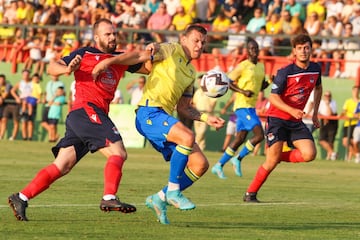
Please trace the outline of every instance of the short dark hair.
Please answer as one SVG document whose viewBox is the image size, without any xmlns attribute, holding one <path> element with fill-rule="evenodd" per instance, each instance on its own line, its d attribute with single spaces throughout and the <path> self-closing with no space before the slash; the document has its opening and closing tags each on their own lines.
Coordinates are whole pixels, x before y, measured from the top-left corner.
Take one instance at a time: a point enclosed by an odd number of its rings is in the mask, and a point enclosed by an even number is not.
<svg viewBox="0 0 360 240">
<path fill-rule="evenodd" d="M 105 23 L 109 23 L 107 24 L 113 25 L 112 21 L 108 19 L 104 18 L 102 18 L 98 19 L 94 24 L 93 26 L 93 30 L 94 34 L 96 32 L 98 28 L 100 23 L 104 22 Z"/>
<path fill-rule="evenodd" d="M 309 35 L 305 34 L 299 34 L 301 35 L 297 35 L 294 39 L 293 37 L 292 43 L 292 47 L 294 48 L 298 45 L 300 44 L 304 44 L 308 42 L 309 42 L 311 47 L 312 47 L 312 40 Z"/>
<path fill-rule="evenodd" d="M 197 31 L 203 34 L 204 35 L 208 34 L 207 33 L 207 30 L 204 28 L 206 27 L 204 27 L 199 24 L 191 24 L 185 29 L 184 34 L 185 36 L 189 34 L 189 33 L 193 31 Z"/>
<path fill-rule="evenodd" d="M 4 74 L 0 74 L 0 78 L 2 78 L 6 79 L 6 76 Z"/>
</svg>

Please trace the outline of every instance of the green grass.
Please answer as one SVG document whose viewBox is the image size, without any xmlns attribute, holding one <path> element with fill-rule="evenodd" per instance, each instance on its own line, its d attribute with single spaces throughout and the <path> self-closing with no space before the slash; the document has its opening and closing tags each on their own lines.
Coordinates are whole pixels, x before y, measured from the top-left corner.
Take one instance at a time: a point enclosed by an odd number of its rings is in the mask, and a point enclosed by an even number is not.
<svg viewBox="0 0 360 240">
<path fill-rule="evenodd" d="M 12 142 L 2 140 L 2 151 L 0 161 L 0 239 L 272 239 L 276 240 L 287 239 L 360 239 L 359 171 L 360 165 L 341 161 L 334 162 L 319 160 L 306 164 L 280 164 L 272 174 L 257 196 L 264 203 L 256 204 L 247 204 L 242 202 L 242 196 L 264 157 L 247 157 L 243 163 L 243 178 L 235 177 L 229 165 L 225 166 L 225 172 L 228 176 L 228 180 L 220 180 L 209 172 L 185 193 L 197 206 L 196 210 L 184 212 L 169 207 L 168 216 L 171 222 L 170 226 L 164 226 L 155 221 L 153 213 L 145 206 L 144 201 L 147 196 L 157 191 L 167 182 L 168 164 L 163 161 L 159 154 L 152 149 L 128 149 L 129 157 L 124 169 L 122 183 L 119 190 L 120 199 L 136 205 L 138 210 L 135 214 L 107 213 L 100 212 L 98 205 L 102 194 L 103 182 L 103 168 L 105 160 L 99 153 L 87 155 L 70 174 L 54 183 L 50 188 L 31 201 L 27 212 L 30 222 L 17 222 L 7 204 L 7 197 L 12 193 L 21 190 L 40 169 L 52 161 L 49 143 L 16 141 Z M 206 152 L 212 166 L 219 157 L 220 153 Z"/>
</svg>

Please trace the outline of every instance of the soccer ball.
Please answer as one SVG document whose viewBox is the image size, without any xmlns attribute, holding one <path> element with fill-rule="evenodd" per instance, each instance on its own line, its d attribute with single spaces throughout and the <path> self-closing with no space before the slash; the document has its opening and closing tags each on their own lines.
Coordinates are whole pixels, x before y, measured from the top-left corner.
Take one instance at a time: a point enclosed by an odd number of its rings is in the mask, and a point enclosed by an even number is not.
<svg viewBox="0 0 360 240">
<path fill-rule="evenodd" d="M 200 86 L 206 96 L 213 98 L 217 98 L 222 96 L 228 91 L 229 87 L 229 79 L 224 72 L 217 70 L 211 70 L 204 74 L 200 82 Z"/>
</svg>

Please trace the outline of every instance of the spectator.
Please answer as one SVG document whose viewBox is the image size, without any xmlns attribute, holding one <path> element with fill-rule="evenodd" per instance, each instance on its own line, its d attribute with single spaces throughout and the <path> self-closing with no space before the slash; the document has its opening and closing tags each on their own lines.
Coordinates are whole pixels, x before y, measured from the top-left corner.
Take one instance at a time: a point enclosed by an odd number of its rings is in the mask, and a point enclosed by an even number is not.
<svg viewBox="0 0 360 240">
<path fill-rule="evenodd" d="M 279 15 L 280 17 L 281 15 L 282 7 L 283 3 L 282 0 L 273 0 L 275 1 L 270 1 L 270 2 L 268 6 L 268 11 L 266 15 L 266 20 L 269 21 L 272 14 L 275 13 Z"/>
<path fill-rule="evenodd" d="M 18 104 L 22 105 L 26 100 L 26 98 L 32 95 L 32 82 L 30 76 L 30 72 L 27 68 L 22 71 L 22 79 L 14 85 L 12 89 L 11 88 L 11 93 L 14 98 Z M 22 139 L 25 140 L 32 140 L 33 130 L 34 125 L 33 124 L 36 115 L 36 111 L 35 110 L 31 116 L 26 110 L 25 112 L 21 112 L 21 121 Z"/>
<path fill-rule="evenodd" d="M 341 18 L 341 13 L 343 9 L 343 4 L 341 0 L 328 0 L 325 5 L 326 9 L 326 19 L 328 19 L 330 17 L 335 16 L 337 20 Z"/>
<path fill-rule="evenodd" d="M 344 69 L 345 70 L 341 72 L 340 77 L 342 78 L 346 78 L 351 77 L 356 78 L 357 76 L 357 71 L 359 67 L 359 63 L 358 61 L 360 57 L 360 43 L 359 39 L 354 36 L 353 33 L 353 25 L 349 22 L 344 25 L 344 31 L 342 35 L 344 38 L 344 40 L 342 40 L 342 46 L 343 50 L 341 51 L 340 52 L 339 57 L 344 58 L 345 60 Z"/>
<path fill-rule="evenodd" d="M 181 4 L 180 0 L 164 0 L 163 2 L 165 3 L 167 8 L 167 12 L 170 16 L 174 16 L 176 12 L 177 7 L 181 6 Z"/>
<path fill-rule="evenodd" d="M 18 2 L 15 0 L 11 0 L 10 2 L 10 6 L 6 8 L 3 15 L 3 19 L 6 19 L 7 23 L 10 24 L 16 24 L 18 23 L 17 14 Z"/>
<path fill-rule="evenodd" d="M 255 39 L 256 42 L 258 43 L 260 52 L 259 51 L 259 56 L 270 56 L 274 54 L 274 45 L 273 38 L 266 33 L 266 27 L 264 26 L 262 27 L 261 27 Z"/>
<path fill-rule="evenodd" d="M 144 21 L 144 20 L 140 14 L 136 12 L 135 8 L 131 6 L 132 7 L 128 7 L 125 12 L 121 15 L 119 20 L 120 20 L 122 28 L 127 29 L 139 29 L 143 28 L 145 24 Z M 137 33 L 133 33 L 132 38 L 134 40 L 139 40 L 141 35 L 140 35 Z M 126 33 L 122 32 L 125 38 L 128 38 L 128 34 L 130 33 Z"/>
<path fill-rule="evenodd" d="M 162 34 L 157 32 L 157 30 L 168 30 L 171 24 L 172 17 L 171 19 L 171 17 L 167 12 L 165 3 L 161 2 L 158 9 L 154 14 L 149 17 L 147 24 L 147 28 L 148 30 L 152 30 L 151 35 L 156 42 L 163 42 L 165 38 L 163 37 L 166 37 Z"/>
<path fill-rule="evenodd" d="M 87 24 L 91 24 L 91 6 L 89 5 L 89 1 L 85 0 L 81 0 L 79 5 L 76 6 L 73 10 L 75 17 L 77 23 L 79 20 L 80 19 L 86 19 L 87 23 Z M 115 10 L 117 5 L 123 5 L 119 2 L 118 2 L 115 7 Z M 118 10 L 116 10 L 114 11 L 118 14 L 119 13 Z"/>
<path fill-rule="evenodd" d="M 120 90 L 121 89 L 116 89 L 116 91 L 115 91 L 113 100 L 110 102 L 113 104 L 123 104 L 124 102 L 122 94 Z"/>
<path fill-rule="evenodd" d="M 288 36 L 289 36 L 289 38 L 285 38 L 281 39 L 281 44 L 282 46 L 286 46 L 290 45 L 290 37 L 301 33 L 302 31 L 303 33 L 303 27 L 301 22 L 297 16 L 291 16 L 290 12 L 287 10 L 283 10 L 281 14 L 282 29 L 282 33 Z"/>
<path fill-rule="evenodd" d="M 149 0 L 147 6 L 148 10 L 146 11 L 148 11 L 148 15 L 150 16 L 156 12 L 159 7 L 161 1 L 157 0 Z M 172 12 L 168 14 L 172 15 L 170 16 L 174 15 L 174 12 Z M 167 1 L 168 2 L 174 2 L 172 1 Z M 164 1 L 166 5 L 168 4 Z"/>
<path fill-rule="evenodd" d="M 247 25 L 246 30 L 247 32 L 252 33 L 258 33 L 262 27 L 266 25 L 266 20 L 264 16 L 263 15 L 263 10 L 260 8 L 255 8 L 254 13 L 254 17 L 250 19 L 250 20 Z"/>
<path fill-rule="evenodd" d="M 295 0 L 288 0 L 286 4 L 285 5 L 285 10 L 287 10 L 289 11 L 291 16 L 293 17 L 297 17 L 302 23 L 304 23 L 306 16 L 305 7 L 304 9 L 303 5 Z"/>
<path fill-rule="evenodd" d="M 176 13 L 173 17 L 172 20 L 172 24 L 170 30 L 182 31 L 185 30 L 186 27 L 193 22 L 193 18 L 190 15 L 186 14 L 183 6 L 178 6 L 180 7 L 177 7 Z"/>
<path fill-rule="evenodd" d="M 199 23 L 206 23 L 207 21 L 207 10 L 209 2 L 209 0 L 196 0 L 196 19 L 195 17 L 194 22 Z"/>
<path fill-rule="evenodd" d="M 226 17 L 233 21 L 233 22 L 237 20 L 237 13 L 239 6 L 239 2 L 235 0 L 227 0 L 229 1 L 225 1 L 223 5 L 223 11 Z"/>
<path fill-rule="evenodd" d="M 62 34 L 61 39 L 63 47 L 61 54 L 61 57 L 68 56 L 70 52 L 79 47 L 79 41 L 77 36 L 74 31 L 75 30 L 69 29 L 65 29 L 65 32 Z"/>
<path fill-rule="evenodd" d="M 313 12 L 309 15 L 308 15 L 306 19 L 304 24 L 304 28 L 308 34 L 312 37 L 317 36 L 321 33 L 322 27 L 322 22 L 321 22 L 317 13 L 318 12 Z"/>
<path fill-rule="evenodd" d="M 114 10 L 111 14 L 110 19 L 116 26 L 116 27 L 120 28 L 122 25 L 122 15 L 125 11 L 122 3 L 120 2 L 116 2 L 114 9 Z"/>
<path fill-rule="evenodd" d="M 272 13 L 271 17 L 270 15 L 270 20 L 267 22 L 265 26 L 267 36 L 268 35 L 278 35 L 283 33 L 282 24 L 280 17 L 280 15 L 276 13 Z M 280 44 L 280 38 L 273 36 L 271 38 L 271 44 L 272 44 L 270 53 L 275 53 L 272 51 L 274 51 L 273 47 L 281 45 Z"/>
<path fill-rule="evenodd" d="M 350 18 L 354 15 L 356 7 L 357 7 L 358 3 L 353 0 L 345 0 L 344 3 L 343 9 L 340 15 L 340 19 L 344 25 L 345 24 L 348 22 L 349 22 Z"/>
<path fill-rule="evenodd" d="M 48 102 L 49 108 L 48 116 L 49 132 L 49 142 L 55 142 L 58 140 L 59 136 L 57 132 L 57 127 L 58 123 L 61 118 L 62 114 L 62 106 L 66 103 L 64 87 L 60 86 L 56 89 L 55 95 L 54 95 L 53 99 Z"/>
<path fill-rule="evenodd" d="M 352 97 L 345 100 L 340 117 L 346 117 L 349 119 L 344 121 L 343 126 L 343 134 L 342 143 L 345 148 L 347 151 L 347 155 L 345 156 L 345 160 L 350 162 L 354 154 L 353 140 L 352 138 L 354 129 L 357 124 L 358 120 L 354 119 L 354 115 L 357 105 L 359 102 L 359 87 L 355 85 L 352 89 Z"/>
<path fill-rule="evenodd" d="M 60 18 L 58 24 L 60 25 L 71 26 L 75 25 L 75 16 L 72 10 L 66 7 L 61 7 L 60 10 Z"/>
<path fill-rule="evenodd" d="M 190 15 L 194 20 L 196 17 L 196 0 L 180 0 L 181 5 L 184 7 L 185 14 Z"/>
<path fill-rule="evenodd" d="M 207 14 L 207 21 L 211 23 L 215 19 L 222 8 L 223 3 L 217 0 L 210 0 L 208 1 Z"/>
<path fill-rule="evenodd" d="M 2 104 L 1 103 L 2 112 L 1 116 L 0 133 L 0 139 L 4 139 L 6 131 L 8 130 L 7 127 L 8 119 L 12 119 L 13 121 L 13 128 L 10 135 L 9 140 L 11 141 L 16 139 L 18 133 L 20 114 L 19 116 L 20 110 L 20 105 L 16 103 L 16 101 L 14 97 L 13 97 L 11 93 L 12 85 L 8 82 L 6 81 L 6 77 L 4 74 L 0 74 L 0 83 L 1 99 L 0 97 Z"/>
<path fill-rule="evenodd" d="M 335 116 L 337 115 L 337 106 L 336 101 L 332 99 L 332 95 L 330 91 L 326 91 L 323 95 L 322 99 L 320 102 L 318 114 L 323 117 L 320 120 L 319 139 L 319 143 L 322 148 L 326 151 L 326 160 L 336 160 L 337 154 L 334 148 L 334 143 L 338 128 L 338 120 L 327 119 L 326 117 Z"/>
<path fill-rule="evenodd" d="M 27 1 L 26 4 L 24 0 L 17 0 L 17 9 L 16 13 L 17 23 L 26 25 L 31 23 L 33 18 L 34 13 L 34 9 L 31 3 Z"/>
<path fill-rule="evenodd" d="M 14 37 L 17 31 L 15 27 L 0 27 L 0 42 L 4 45 L 2 53 L 0 59 L 0 61 L 6 61 L 12 57 L 8 58 L 9 46 L 11 46 L 13 42 L 14 42 L 18 41 Z M 3 24 L 9 24 L 8 18 L 4 17 L 1 22 Z M 11 52 L 10 50 L 10 54 L 11 56 Z"/>
<path fill-rule="evenodd" d="M 235 67 L 237 63 L 241 61 L 245 57 L 243 53 L 243 48 L 246 41 L 246 37 L 247 36 L 241 35 L 245 33 L 245 25 L 241 23 L 243 22 L 241 20 L 237 20 L 232 24 L 231 25 L 228 31 L 228 38 L 227 43 L 225 48 L 213 48 L 212 50 L 212 54 L 214 57 L 215 69 L 220 69 L 225 72 L 230 71 Z M 230 64 L 229 65 L 225 64 L 226 69 L 222 69 L 220 61 L 222 59 L 222 55 L 228 55 L 232 60 Z"/>
<path fill-rule="evenodd" d="M 30 116 L 36 117 L 36 115 L 37 105 L 40 100 L 42 95 L 42 91 L 40 83 L 40 78 L 39 74 L 36 73 L 32 75 L 31 80 L 31 85 L 32 89 L 31 94 L 30 96 L 26 97 L 25 101 L 22 102 L 21 111 L 22 113 L 26 113 Z M 28 140 L 32 140 L 32 134 L 29 134 Z"/>
<path fill-rule="evenodd" d="M 324 3 L 326 2 L 323 0 L 311 0 L 306 6 L 306 15 L 307 17 L 311 16 L 311 14 L 315 12 L 317 15 L 320 22 L 323 23 L 325 19 L 326 9 Z"/>
<path fill-rule="evenodd" d="M 223 11 L 220 11 L 216 18 L 214 20 L 211 25 L 211 31 L 215 33 L 224 33 L 228 32 L 231 25 L 231 21 L 226 17 Z M 219 35 L 215 34 L 210 36 L 208 41 L 212 42 L 215 41 L 220 41 L 220 42 L 227 39 L 227 36 L 225 35 Z"/>
<path fill-rule="evenodd" d="M 340 47 L 340 43 L 338 39 L 332 37 L 341 37 L 341 36 L 343 32 L 343 26 L 342 24 L 335 15 L 331 15 L 333 16 L 328 17 L 325 23 L 324 22 L 324 27 L 321 33 L 322 36 L 324 37 L 322 41 L 322 48 L 327 51 L 327 55 L 329 59 L 333 58 L 338 61 L 341 58 L 340 53 L 338 50 Z M 336 69 L 334 75 L 331 77 L 338 78 L 341 74 L 340 63 L 341 62 L 337 61 L 335 63 L 335 67 Z M 329 75 L 330 62 L 326 63 L 325 75 Z"/>
<path fill-rule="evenodd" d="M 63 82 L 58 79 L 60 78 L 51 75 L 51 80 L 47 82 L 46 86 L 45 93 L 44 92 L 45 99 L 43 99 L 44 106 L 42 114 L 41 126 L 49 133 L 50 130 L 49 121 L 48 115 L 50 107 L 49 102 L 53 100 L 57 90 L 59 87 L 63 87 L 64 88 L 65 86 Z"/>
<path fill-rule="evenodd" d="M 41 42 L 45 39 L 42 39 L 38 36 L 34 36 L 31 41 L 28 42 L 23 48 L 24 51 L 28 50 L 29 52 L 29 57 L 25 60 L 24 67 L 24 68 L 29 70 L 30 72 L 32 69 L 34 65 L 34 67 L 33 72 L 38 73 L 39 73 L 42 57 L 43 43 Z"/>
<path fill-rule="evenodd" d="M 207 96 L 206 96 L 201 87 L 199 87 L 195 92 L 193 98 L 193 105 L 199 112 L 208 114 L 212 115 L 215 108 L 217 102 L 217 98 L 211 98 Z M 202 151 L 204 151 L 206 147 L 206 141 L 205 134 L 208 127 L 207 123 L 200 121 L 194 121 L 195 142 L 196 142 Z M 200 83 L 202 76 L 203 75 L 199 75 L 198 78 L 198 83 Z"/>
<path fill-rule="evenodd" d="M 130 104 L 136 106 L 140 100 L 142 96 L 144 87 L 146 82 L 146 80 L 145 76 L 139 76 L 141 77 L 132 80 L 126 85 L 126 89 L 129 94 L 131 95 L 130 100 Z"/>
<path fill-rule="evenodd" d="M 360 4 L 359 4 L 355 7 L 354 8 L 354 15 L 351 17 L 350 22 L 352 24 L 353 28 L 353 35 L 356 36 L 360 36 Z"/>
</svg>

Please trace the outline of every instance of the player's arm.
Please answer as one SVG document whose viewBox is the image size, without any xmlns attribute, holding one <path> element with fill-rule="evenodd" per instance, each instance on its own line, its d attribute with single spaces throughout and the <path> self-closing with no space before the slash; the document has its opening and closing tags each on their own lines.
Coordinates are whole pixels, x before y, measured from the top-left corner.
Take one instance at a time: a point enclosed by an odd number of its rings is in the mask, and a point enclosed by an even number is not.
<svg viewBox="0 0 360 240">
<path fill-rule="evenodd" d="M 192 106 L 192 97 L 186 96 L 182 96 L 179 101 L 177 105 L 177 109 L 178 113 L 185 117 L 193 120 L 202 121 L 206 123 L 211 126 L 216 127 L 214 128 L 219 129 L 223 127 L 225 123 L 225 120 L 219 117 L 211 115 L 207 113 L 202 113 Z"/>
<path fill-rule="evenodd" d="M 59 61 L 53 61 L 49 63 L 49 67 L 47 69 L 48 74 L 50 75 L 57 76 L 65 74 L 69 74 L 74 71 L 78 69 L 80 65 L 82 58 L 80 55 L 76 55 L 70 62 L 68 65 L 66 64 L 64 60 L 60 59 Z"/>
<path fill-rule="evenodd" d="M 320 127 L 320 123 L 317 115 L 320 103 L 322 95 L 322 85 L 320 84 L 316 86 L 315 85 L 314 92 L 314 107 L 313 105 L 314 110 L 313 111 L 314 113 L 312 117 L 313 123 L 316 128 L 318 128 Z"/>
<path fill-rule="evenodd" d="M 250 97 L 253 96 L 254 92 L 253 92 L 249 90 L 245 90 L 240 88 L 232 81 L 230 81 L 230 89 L 236 92 L 238 92 L 246 96 L 246 97 Z"/>
</svg>

